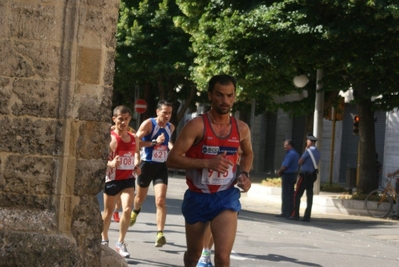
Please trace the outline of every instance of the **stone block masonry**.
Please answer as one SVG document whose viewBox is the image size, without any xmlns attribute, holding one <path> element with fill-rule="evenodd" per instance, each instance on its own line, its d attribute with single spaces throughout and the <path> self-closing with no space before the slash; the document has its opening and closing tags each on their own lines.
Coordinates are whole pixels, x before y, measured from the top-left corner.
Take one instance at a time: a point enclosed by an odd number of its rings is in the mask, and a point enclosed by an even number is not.
<svg viewBox="0 0 399 267">
<path fill-rule="evenodd" d="M 97 201 L 95 197 L 103 188 L 111 121 L 112 93 L 116 42 L 115 38 L 119 4 L 119 0 L 78 0 L 74 1 L 60 0 L 2 0 L 0 4 L 0 199 L 0 266 L 101 266 L 102 249 L 100 244 L 101 238 L 102 222 Z"/>
</svg>

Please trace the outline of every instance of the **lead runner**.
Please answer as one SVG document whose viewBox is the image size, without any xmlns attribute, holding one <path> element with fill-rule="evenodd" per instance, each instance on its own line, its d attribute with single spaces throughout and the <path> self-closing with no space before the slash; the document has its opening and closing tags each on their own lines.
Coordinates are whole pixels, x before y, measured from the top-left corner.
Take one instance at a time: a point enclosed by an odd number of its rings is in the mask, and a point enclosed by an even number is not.
<svg viewBox="0 0 399 267">
<path fill-rule="evenodd" d="M 185 219 L 185 223 L 187 250 L 184 255 L 184 266 L 189 267 L 196 266 L 202 250 L 205 233 L 207 228 L 210 224 L 215 247 L 215 266 L 230 266 L 230 256 L 236 235 L 238 211 L 241 209 L 239 189 L 233 186 L 236 184 L 245 191 L 249 190 L 252 185 L 248 175 L 252 165 L 253 157 L 250 130 L 247 124 L 242 121 L 230 116 L 231 109 L 235 101 L 236 81 L 231 75 L 217 75 L 210 79 L 208 87 L 208 98 L 212 104 L 209 112 L 191 120 L 184 126 L 168 156 L 167 164 L 169 168 L 186 169 L 186 181 L 188 188 L 185 194 L 182 206 L 182 212 Z M 242 152 L 240 163 L 241 172 L 236 176 L 237 161 L 240 147 Z"/>
</svg>

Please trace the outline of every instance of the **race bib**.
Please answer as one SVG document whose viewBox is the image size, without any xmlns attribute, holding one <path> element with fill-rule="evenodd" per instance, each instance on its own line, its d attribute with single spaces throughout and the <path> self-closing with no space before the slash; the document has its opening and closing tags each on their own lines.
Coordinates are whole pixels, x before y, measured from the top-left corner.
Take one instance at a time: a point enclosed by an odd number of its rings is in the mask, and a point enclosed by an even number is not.
<svg viewBox="0 0 399 267">
<path fill-rule="evenodd" d="M 229 166 L 228 171 L 224 173 L 217 172 L 210 169 L 203 169 L 202 172 L 202 184 L 211 185 L 226 185 L 230 183 L 234 176 L 233 170 L 233 166 Z"/>
<path fill-rule="evenodd" d="M 157 145 L 155 146 L 154 146 L 152 154 L 152 161 L 156 162 L 160 162 L 162 163 L 166 161 L 168 155 L 167 146 L 165 145 Z"/>
<path fill-rule="evenodd" d="M 122 170 L 133 170 L 135 165 L 134 164 L 134 153 L 132 152 L 126 151 L 122 151 L 124 152 L 120 152 L 119 158 L 120 158 L 121 163 L 118 167 L 117 169 Z"/>
</svg>

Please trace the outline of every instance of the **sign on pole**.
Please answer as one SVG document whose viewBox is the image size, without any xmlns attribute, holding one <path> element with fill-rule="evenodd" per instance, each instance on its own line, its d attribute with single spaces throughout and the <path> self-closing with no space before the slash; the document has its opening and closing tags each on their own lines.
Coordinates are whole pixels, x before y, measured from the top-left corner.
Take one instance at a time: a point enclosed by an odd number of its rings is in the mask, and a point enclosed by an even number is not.
<svg viewBox="0 0 399 267">
<path fill-rule="evenodd" d="M 135 104 L 134 109 L 136 113 L 141 114 L 145 112 L 147 108 L 147 104 L 145 100 L 141 99 L 137 99 L 135 102 Z"/>
</svg>

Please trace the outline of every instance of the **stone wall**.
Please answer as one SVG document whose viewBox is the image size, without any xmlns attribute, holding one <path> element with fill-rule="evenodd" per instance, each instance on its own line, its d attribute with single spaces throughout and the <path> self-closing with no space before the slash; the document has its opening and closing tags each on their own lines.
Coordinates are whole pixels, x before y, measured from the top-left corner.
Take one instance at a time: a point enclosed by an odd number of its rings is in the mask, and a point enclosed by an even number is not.
<svg viewBox="0 0 399 267">
<path fill-rule="evenodd" d="M 111 103 L 115 48 L 115 37 L 119 0 L 1 0 L 0 5 L 0 220 L 0 266 L 100 266 L 101 252 L 100 245 L 102 222 L 97 201 L 95 195 L 101 190 L 104 178 L 111 113 Z"/>
</svg>

